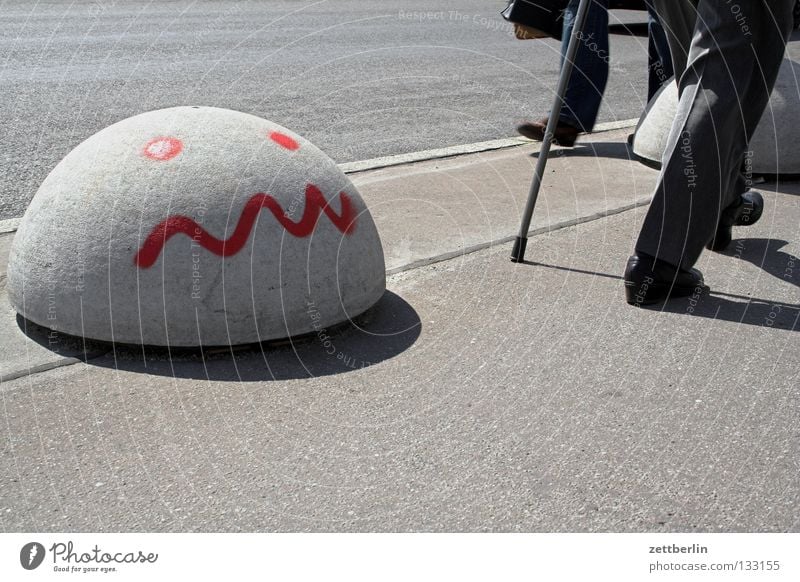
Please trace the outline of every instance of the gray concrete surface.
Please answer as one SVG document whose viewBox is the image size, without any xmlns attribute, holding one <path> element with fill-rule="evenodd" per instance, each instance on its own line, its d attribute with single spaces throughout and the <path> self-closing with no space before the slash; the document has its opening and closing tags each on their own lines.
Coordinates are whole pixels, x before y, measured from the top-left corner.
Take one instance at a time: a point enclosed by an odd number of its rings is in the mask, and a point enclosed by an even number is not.
<svg viewBox="0 0 800 582">
<path fill-rule="evenodd" d="M 227 109 L 203 107 L 176 107 L 141 114 L 114 124 L 79 145 L 51 172 L 29 206 L 16 234 L 9 258 L 7 289 L 11 305 L 26 319 L 60 332 L 99 340 L 164 346 L 235 345 L 295 336 L 348 321 L 372 307 L 385 293 L 384 254 L 375 224 L 355 186 L 329 157 L 303 137 L 271 121 Z"/>
<path fill-rule="evenodd" d="M 350 176 L 367 203 L 383 241 L 387 270 L 394 272 L 460 255 L 469 250 L 510 239 L 516 235 L 540 144 L 529 143 L 522 146 L 355 173 Z M 573 150 L 554 148 L 532 226 L 533 231 L 549 230 L 571 223 L 584 221 L 648 202 L 657 174 L 654 170 L 629 161 L 625 138 L 631 127 L 583 137 Z M 0 235 L 0 305 L 5 305 L 4 322 L 0 327 L 0 346 L 7 357 L 0 362 L 0 378 L 12 379 L 36 370 L 74 363 L 74 358 L 83 358 L 107 351 L 105 345 L 78 341 L 52 330 L 40 330 L 31 322 L 17 322 L 14 310 L 10 307 L 5 283 L 8 256 L 13 234 Z M 36 330 L 26 335 L 23 330 L 26 326 Z"/>
<path fill-rule="evenodd" d="M 37 343 L 26 334 L 30 324 L 18 318 L 17 313 L 10 304 L 7 292 L 7 265 L 13 234 L 7 233 L 0 236 L 0 302 L 0 351 L 3 355 L 0 359 L 0 386 L 11 379 L 25 376 L 35 372 L 73 363 L 87 356 L 96 356 L 106 352 L 107 348 L 103 345 L 97 351 L 76 338 L 68 338 L 46 329 L 39 330 Z"/>
<path fill-rule="evenodd" d="M 0 132 L 3 136 L 0 179 L 0 219 L 19 216 L 49 171 L 77 144 L 108 125 L 144 111 L 182 105 L 205 105 L 234 109 L 276 121 L 313 141 L 339 163 L 386 155 L 511 136 L 519 119 L 541 115 L 551 105 L 557 72 L 558 44 L 554 41 L 516 41 L 499 14 L 505 0 L 462 0 L 439 5 L 419 0 L 390 4 L 352 0 L 302 1 L 182 0 L 78 0 L 69 2 L 5 0 L 0 4 Z M 600 119 L 611 120 L 639 117 L 646 94 L 646 37 L 625 35 L 618 27 L 612 37 L 610 81 Z M 611 20 L 643 24 L 644 13 L 615 11 Z"/>
<path fill-rule="evenodd" d="M 4 420 L 0 475 L 0 530 L 15 531 L 800 531 L 800 440 L 797 243 L 799 185 L 765 184 L 767 211 L 757 226 L 734 231 L 734 245 L 727 254 L 705 254 L 700 263 L 712 294 L 642 310 L 624 304 L 621 275 L 643 214 L 640 208 L 536 236 L 529 243 L 529 265 L 509 262 L 510 245 L 501 245 L 389 276 L 386 298 L 356 326 L 332 332 L 336 352 L 328 355 L 318 338 L 230 354 L 170 353 L 125 347 L 81 363 L 18 378 L 0 385 Z M 564 199 L 588 200 L 602 183 L 609 192 L 629 189 L 629 175 L 619 172 L 598 177 L 595 158 L 574 155 L 569 172 L 579 194 L 561 190 Z M 435 238 L 431 225 L 420 224 L 416 235 Z M 397 242 L 386 236 L 388 255 Z"/>
<path fill-rule="evenodd" d="M 441 256 L 508 239 L 517 234 L 540 147 L 538 142 L 522 146 L 351 174 L 351 178 L 366 200 L 378 226 L 385 247 L 387 268 L 392 272 Z M 574 149 L 554 148 L 547 166 L 547 175 L 542 185 L 531 230 L 551 229 L 568 222 L 586 220 L 599 215 L 645 203 L 649 200 L 658 172 L 634 162 L 624 140 L 633 127 L 583 136 Z"/>
</svg>

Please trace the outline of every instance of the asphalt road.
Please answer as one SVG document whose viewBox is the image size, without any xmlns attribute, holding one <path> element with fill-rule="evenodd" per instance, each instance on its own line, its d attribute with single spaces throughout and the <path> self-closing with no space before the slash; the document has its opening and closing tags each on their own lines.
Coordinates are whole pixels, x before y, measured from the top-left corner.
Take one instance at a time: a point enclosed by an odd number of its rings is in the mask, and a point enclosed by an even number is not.
<svg viewBox="0 0 800 582">
<path fill-rule="evenodd" d="M 78 143 L 112 123 L 145 111 L 186 103 L 230 108 L 269 118 L 309 138 L 339 162 L 343 162 L 511 136 L 519 119 L 541 115 L 549 107 L 557 77 L 558 43 L 554 41 L 517 41 L 498 13 L 505 0 L 461 0 L 438 7 L 436 3 L 412 0 L 393 5 L 362 0 L 207 1 L 159 0 L 0 1 L 0 132 L 3 148 L 0 176 L 0 219 L 20 216 L 46 174 Z M 612 36 L 610 81 L 600 121 L 638 117 L 646 94 L 646 38 L 624 34 L 622 29 Z M 614 11 L 611 20 L 644 23 L 645 13 Z"/>
</svg>

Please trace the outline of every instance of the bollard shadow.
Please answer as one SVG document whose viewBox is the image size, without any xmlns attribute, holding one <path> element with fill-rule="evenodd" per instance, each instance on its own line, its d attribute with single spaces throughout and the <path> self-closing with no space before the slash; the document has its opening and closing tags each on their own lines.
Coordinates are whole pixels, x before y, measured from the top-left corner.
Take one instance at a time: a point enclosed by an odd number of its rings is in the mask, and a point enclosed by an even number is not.
<svg viewBox="0 0 800 582">
<path fill-rule="evenodd" d="M 692 297 L 674 298 L 662 303 L 639 307 L 644 310 L 671 313 L 733 322 L 761 327 L 796 331 L 800 331 L 800 305 L 719 292 L 715 292 L 712 287 L 711 292 Z M 623 277 L 604 273 L 525 260 L 522 264 L 618 280 L 620 284 L 620 301 L 622 301 L 622 284 Z M 770 261 L 764 261 L 763 265 L 776 265 L 779 259 L 771 255 Z M 757 252 L 758 245 L 752 245 L 754 256 Z M 786 243 L 779 241 L 781 247 Z M 792 256 L 780 253 L 788 257 Z"/>
<path fill-rule="evenodd" d="M 422 326 L 420 318 L 411 305 L 394 293 L 387 290 L 375 306 L 353 320 L 325 330 L 323 340 L 317 332 L 289 339 L 239 346 L 220 346 L 196 348 L 173 348 L 110 343 L 87 340 L 87 357 L 78 357 L 91 366 L 159 376 L 200 380 L 246 382 L 299 379 L 340 374 L 365 368 L 395 357 L 413 345 L 420 335 Z M 48 329 L 19 317 L 20 326 L 29 338 L 45 347 L 51 342 Z M 67 337 L 79 343 L 83 342 L 83 338 Z"/>
<path fill-rule="evenodd" d="M 55 355 L 65 358 L 72 358 L 84 361 L 103 356 L 113 348 L 110 343 L 86 339 L 56 331 L 27 319 L 16 313 L 16 322 L 19 329 L 25 336 Z"/>
<path fill-rule="evenodd" d="M 626 143 L 614 142 L 586 142 L 582 144 L 580 142 L 571 148 L 565 148 L 551 149 L 549 159 L 564 157 L 594 157 L 627 160 L 636 160 L 636 158 Z M 539 159 L 539 152 L 530 153 L 530 157 Z"/>
</svg>

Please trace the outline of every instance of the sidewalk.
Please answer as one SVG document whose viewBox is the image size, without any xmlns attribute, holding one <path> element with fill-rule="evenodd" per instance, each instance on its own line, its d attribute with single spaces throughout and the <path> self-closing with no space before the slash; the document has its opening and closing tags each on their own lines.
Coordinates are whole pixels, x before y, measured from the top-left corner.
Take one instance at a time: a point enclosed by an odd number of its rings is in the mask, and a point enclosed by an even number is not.
<svg viewBox="0 0 800 582">
<path fill-rule="evenodd" d="M 797 224 L 800 220 L 798 183 L 765 184 L 766 214 L 726 255 L 706 253 L 699 264 L 713 293 L 640 310 L 624 304 L 621 277 L 657 173 L 624 158 L 626 129 L 591 136 L 586 145 L 552 159 L 532 228 L 544 231 L 529 240 L 528 265 L 509 262 L 510 243 L 489 244 L 515 235 L 538 148 L 534 145 L 353 174 L 380 228 L 390 273 L 387 296 L 356 327 L 336 332 L 334 357 L 313 339 L 265 349 L 168 358 L 166 352 L 124 349 L 102 355 L 93 345 L 89 361 L 74 363 L 83 346 L 57 343 L 59 355 L 36 344 L 50 341 L 40 333 L 27 340 L 19 331 L 2 289 L 0 331 L 6 381 L 0 384 L 5 424 L 0 471 L 0 531 L 800 531 L 800 494 L 800 364 Z M 0 245 L 7 254 L 10 235 Z"/>
</svg>

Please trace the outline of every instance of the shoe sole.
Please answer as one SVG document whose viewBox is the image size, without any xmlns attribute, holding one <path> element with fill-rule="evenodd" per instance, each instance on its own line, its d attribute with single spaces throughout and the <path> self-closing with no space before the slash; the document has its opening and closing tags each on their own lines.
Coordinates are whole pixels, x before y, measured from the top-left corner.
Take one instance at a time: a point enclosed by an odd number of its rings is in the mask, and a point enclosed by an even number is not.
<svg viewBox="0 0 800 582">
<path fill-rule="evenodd" d="M 630 305 L 634 306 L 651 305 L 663 302 L 669 299 L 689 296 L 698 295 L 708 290 L 708 287 L 704 285 L 695 285 L 690 287 L 682 286 L 675 286 L 662 283 L 649 284 L 642 289 L 644 283 L 635 283 L 631 281 L 625 281 L 625 290 L 626 302 Z"/>
</svg>

